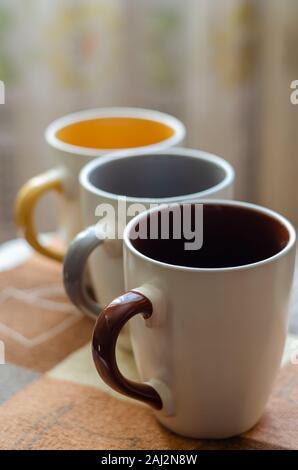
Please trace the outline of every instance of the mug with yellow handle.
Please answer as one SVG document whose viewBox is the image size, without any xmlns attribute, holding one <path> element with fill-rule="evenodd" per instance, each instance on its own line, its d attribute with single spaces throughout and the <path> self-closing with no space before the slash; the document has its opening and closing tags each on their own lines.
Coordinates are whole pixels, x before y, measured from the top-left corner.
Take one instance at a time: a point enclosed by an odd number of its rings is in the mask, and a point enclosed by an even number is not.
<svg viewBox="0 0 298 470">
<path fill-rule="evenodd" d="M 102 108 L 73 113 L 56 120 L 47 129 L 45 135 L 46 141 L 52 149 L 53 169 L 34 177 L 25 184 L 18 193 L 16 201 L 16 222 L 28 243 L 39 253 L 54 260 L 62 262 L 65 254 L 54 247 L 45 244 L 41 241 L 36 229 L 34 217 L 35 207 L 39 199 L 50 191 L 57 191 L 61 196 L 61 201 L 59 205 L 59 212 L 60 225 L 58 230 L 63 242 L 68 246 L 73 237 L 83 228 L 80 212 L 78 176 L 82 168 L 91 160 L 113 151 L 132 148 L 145 149 L 153 152 L 169 148 L 182 142 L 185 135 L 185 126 L 173 116 L 156 111 L 137 108 Z"/>
</svg>

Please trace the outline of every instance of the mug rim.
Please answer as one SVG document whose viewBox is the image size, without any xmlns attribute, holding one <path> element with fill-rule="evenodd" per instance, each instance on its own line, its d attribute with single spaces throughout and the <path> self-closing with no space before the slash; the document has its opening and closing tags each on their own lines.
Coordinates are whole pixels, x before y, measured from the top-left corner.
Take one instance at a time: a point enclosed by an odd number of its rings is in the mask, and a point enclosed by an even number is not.
<svg viewBox="0 0 298 470">
<path fill-rule="evenodd" d="M 208 197 L 215 193 L 228 187 L 234 182 L 235 176 L 235 171 L 231 164 L 221 157 L 201 150 L 182 147 L 174 147 L 153 152 L 149 148 L 145 150 L 140 150 L 140 148 L 133 150 L 122 150 L 110 153 L 98 159 L 92 161 L 85 165 L 81 171 L 79 176 L 79 180 L 82 187 L 93 194 L 113 200 L 118 200 L 125 197 L 128 202 L 136 202 L 149 204 L 179 202 Z M 90 176 L 93 171 L 99 167 L 116 160 L 121 160 L 127 158 L 141 158 L 152 153 L 156 156 L 172 155 L 181 156 L 181 158 L 189 157 L 194 159 L 207 161 L 214 166 L 223 170 L 225 174 L 224 178 L 218 183 L 203 191 L 188 194 L 169 197 L 153 198 L 143 197 L 127 196 L 109 192 L 98 188 L 90 182 Z"/>
<path fill-rule="evenodd" d="M 259 261 L 238 266 L 211 268 L 201 268 L 177 265 L 171 264 L 151 258 L 137 250 L 132 243 L 129 236 L 132 228 L 134 226 L 150 214 L 157 212 L 163 208 L 158 207 L 147 210 L 139 214 L 129 221 L 124 230 L 123 237 L 123 241 L 127 249 L 133 254 L 144 261 L 151 263 L 166 269 L 190 272 L 218 273 L 225 272 L 239 271 L 256 268 L 256 267 L 268 264 L 286 255 L 293 247 L 296 241 L 296 232 L 294 227 L 290 221 L 280 214 L 266 207 L 242 201 L 235 200 L 214 199 L 210 200 L 202 200 L 196 202 L 204 205 L 222 205 L 240 207 L 266 215 L 282 224 L 287 230 L 289 235 L 289 239 L 285 247 L 275 254 Z M 191 205 L 197 203 L 195 202 L 189 202 L 185 205 Z"/>
<path fill-rule="evenodd" d="M 45 130 L 45 140 L 50 146 L 64 152 L 89 157 L 98 157 L 108 153 L 125 150 L 123 149 L 99 148 L 92 148 L 70 144 L 62 141 L 56 135 L 58 131 L 72 124 L 87 121 L 91 119 L 110 117 L 123 117 L 150 120 L 170 127 L 174 132 L 172 136 L 159 142 L 138 147 L 132 147 L 132 149 L 145 149 L 158 150 L 168 146 L 174 146 L 183 140 L 186 134 L 186 129 L 183 123 L 177 118 L 169 114 L 160 111 L 149 109 L 134 107 L 104 107 L 100 108 L 88 109 L 71 113 L 63 116 L 53 121 Z"/>
</svg>

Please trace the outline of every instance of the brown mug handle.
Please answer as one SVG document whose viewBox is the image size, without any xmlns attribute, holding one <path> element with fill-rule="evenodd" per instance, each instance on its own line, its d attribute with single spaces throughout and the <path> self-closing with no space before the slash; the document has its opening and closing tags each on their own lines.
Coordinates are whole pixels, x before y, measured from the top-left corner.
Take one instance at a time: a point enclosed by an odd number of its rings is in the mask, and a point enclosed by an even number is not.
<svg viewBox="0 0 298 470">
<path fill-rule="evenodd" d="M 106 384 L 118 392 L 132 398 L 142 401 L 156 409 L 160 410 L 163 406 L 161 398 L 157 391 L 151 385 L 144 383 L 138 383 L 125 378 L 118 369 L 115 350 L 117 339 L 121 330 L 127 321 L 137 314 L 142 314 L 145 320 L 150 318 L 153 311 L 152 303 L 146 296 L 136 291 L 129 291 L 109 304 L 100 314 L 96 322 L 93 334 L 92 343 L 92 352 L 94 361 L 99 374 Z"/>
</svg>

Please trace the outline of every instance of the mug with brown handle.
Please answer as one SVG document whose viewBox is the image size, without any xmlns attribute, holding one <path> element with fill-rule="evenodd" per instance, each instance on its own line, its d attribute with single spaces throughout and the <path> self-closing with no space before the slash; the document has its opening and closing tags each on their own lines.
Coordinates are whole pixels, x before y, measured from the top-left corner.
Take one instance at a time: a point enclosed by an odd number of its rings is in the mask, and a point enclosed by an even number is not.
<svg viewBox="0 0 298 470">
<path fill-rule="evenodd" d="M 196 438 L 226 438 L 246 431 L 256 424 L 262 414 L 279 368 L 287 332 L 288 308 L 294 271 L 296 234 L 293 226 L 282 216 L 266 208 L 243 202 L 216 200 L 195 204 L 178 204 L 156 208 L 141 214 L 130 221 L 124 232 L 124 267 L 126 292 L 110 303 L 99 316 L 93 333 L 92 350 L 97 371 L 105 382 L 120 393 L 141 401 L 152 407 L 159 421 L 174 432 Z M 115 354 L 115 347 L 119 333 L 129 320 L 133 349 L 142 382 L 138 383 L 126 379 L 119 370 Z M 187 219 L 193 231 L 193 237 L 202 238 L 193 250 L 184 230 Z M 150 239 L 150 227 L 157 223 L 159 236 Z M 162 221 L 167 221 L 169 230 L 162 232 Z M 168 232 L 168 238 L 159 234 Z M 202 217 L 197 217 L 202 209 Z"/>
</svg>

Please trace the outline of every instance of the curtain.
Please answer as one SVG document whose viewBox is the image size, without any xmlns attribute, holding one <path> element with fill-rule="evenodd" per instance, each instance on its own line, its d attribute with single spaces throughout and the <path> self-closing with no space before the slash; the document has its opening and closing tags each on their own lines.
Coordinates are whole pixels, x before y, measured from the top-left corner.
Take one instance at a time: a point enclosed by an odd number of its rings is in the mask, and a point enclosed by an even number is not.
<svg viewBox="0 0 298 470">
<path fill-rule="evenodd" d="M 186 123 L 188 130 L 187 145 L 219 154 L 234 165 L 237 177 L 236 197 L 267 205 L 282 212 L 298 225 L 297 194 L 297 108 L 290 101 L 290 83 L 298 77 L 298 3 L 294 0 L 215 0 L 0 0 L 0 78 L 6 86 L 6 103 L 0 107 L 0 240 L 14 236 L 13 203 L 17 188 L 26 180 L 49 166 L 47 147 L 43 138 L 43 132 L 48 123 L 63 114 L 90 107 L 111 106 L 138 106 L 154 108 L 174 114 Z M 49 217 L 48 212 L 42 224 L 47 230 Z"/>
</svg>

